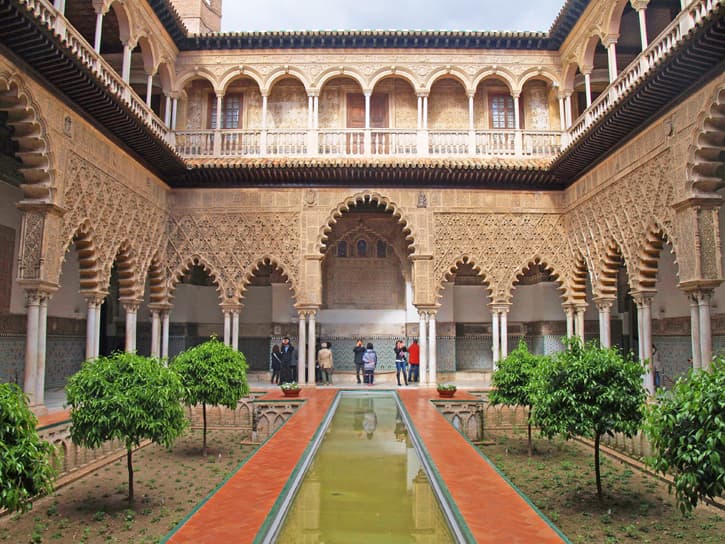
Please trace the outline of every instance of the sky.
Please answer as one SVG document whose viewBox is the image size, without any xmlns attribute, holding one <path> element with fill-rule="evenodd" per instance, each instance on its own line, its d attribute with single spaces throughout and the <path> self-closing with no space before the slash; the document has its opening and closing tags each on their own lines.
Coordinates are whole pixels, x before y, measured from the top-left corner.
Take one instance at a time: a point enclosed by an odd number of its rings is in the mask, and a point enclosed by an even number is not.
<svg viewBox="0 0 725 544">
<path fill-rule="evenodd" d="M 547 31 L 566 0 L 328 0 L 222 0 L 222 31 L 227 32 L 272 30 L 422 30 Z"/>
</svg>

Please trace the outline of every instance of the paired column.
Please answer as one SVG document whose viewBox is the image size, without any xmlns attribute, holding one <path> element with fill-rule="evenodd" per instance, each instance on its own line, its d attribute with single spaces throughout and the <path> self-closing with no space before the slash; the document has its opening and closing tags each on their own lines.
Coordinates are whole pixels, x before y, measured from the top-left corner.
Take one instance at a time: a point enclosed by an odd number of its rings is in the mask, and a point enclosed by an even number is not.
<svg viewBox="0 0 725 544">
<path fill-rule="evenodd" d="M 468 95 L 469 123 L 469 134 L 468 153 L 472 155 L 476 153 L 475 121 L 474 99 L 475 95 L 472 93 Z"/>
<path fill-rule="evenodd" d="M 598 298 L 594 300 L 599 313 L 599 321 L 600 345 L 606 348 L 611 347 L 611 308 L 616 299 L 612 298 Z"/>
<path fill-rule="evenodd" d="M 365 117 L 364 124 L 365 122 L 364 133 L 364 152 L 366 155 L 370 155 L 372 150 L 371 123 L 370 120 L 370 113 L 371 107 L 370 107 L 372 91 L 367 91 L 364 93 L 365 109 Z"/>
<path fill-rule="evenodd" d="M 84 293 L 84 297 L 87 303 L 87 316 L 86 339 L 86 360 L 97 358 L 99 354 L 100 334 L 100 308 L 108 294 L 104 292 L 90 292 Z"/>
<path fill-rule="evenodd" d="M 242 307 L 241 304 L 235 303 L 227 303 L 222 306 L 222 310 L 224 315 L 224 343 L 236 350 L 238 350 L 239 329 L 239 315 Z"/>
<path fill-rule="evenodd" d="M 260 152 L 263 156 L 267 154 L 267 148 L 268 144 L 267 135 L 267 126 L 268 104 L 268 95 L 263 93 L 262 98 L 262 106 L 261 123 L 260 146 Z"/>
<path fill-rule="evenodd" d="M 507 316 L 510 305 L 506 304 L 496 304 L 490 306 L 492 314 L 492 343 L 493 363 L 492 367 L 494 371 L 497 370 L 498 362 L 508 355 L 508 337 Z"/>
<path fill-rule="evenodd" d="M 691 292 L 691 316 L 692 332 L 693 354 L 693 367 L 704 370 L 709 370 L 712 360 L 711 305 L 712 289 L 699 289 Z"/>
<path fill-rule="evenodd" d="M 166 303 L 156 303 L 150 305 L 151 321 L 151 356 L 158 358 L 168 358 L 169 328 L 169 317 L 170 305 Z"/>
<path fill-rule="evenodd" d="M 514 104 L 514 121 L 515 131 L 514 146 L 516 155 L 521 155 L 523 151 L 522 133 L 521 129 L 520 108 L 520 92 L 512 92 L 512 96 Z"/>
<path fill-rule="evenodd" d="M 27 324 L 25 358 L 24 379 L 23 389 L 29 399 L 31 407 L 42 407 L 44 403 L 44 391 L 46 348 L 47 318 L 47 306 L 50 294 L 45 291 L 33 289 L 26 291 Z"/>
<path fill-rule="evenodd" d="M 314 94 L 308 94 L 308 133 L 307 150 L 308 154 L 317 154 L 319 150 L 318 130 L 319 120 L 319 113 L 318 109 L 319 103 L 318 96 Z"/>
<path fill-rule="evenodd" d="M 418 124 L 417 147 L 417 155 L 428 155 L 428 119 L 428 95 L 423 93 L 418 93 L 418 100 L 417 116 Z"/>
<path fill-rule="evenodd" d="M 566 337 L 569 338 L 573 337 L 575 333 L 574 326 L 574 311 L 575 309 L 573 304 L 568 303 L 564 305 L 564 309 L 566 317 Z"/>
<path fill-rule="evenodd" d="M 632 292 L 633 299 L 637 305 L 637 310 L 639 341 L 639 358 L 644 364 L 646 361 L 643 383 L 646 390 L 652 395 L 655 393 L 654 376 L 654 370 L 652 360 L 651 308 L 652 299 L 654 298 L 654 292 L 640 292 Z"/>
<path fill-rule="evenodd" d="M 437 384 L 437 341 L 436 318 L 436 311 L 428 311 L 428 357 L 429 379 L 429 383 L 433 384 Z"/>
<path fill-rule="evenodd" d="M 298 359 L 297 366 L 299 373 L 299 379 L 301 383 L 304 378 L 304 373 L 306 358 L 306 349 L 307 311 L 298 311 L 298 344 L 297 348 L 298 354 Z"/>
</svg>

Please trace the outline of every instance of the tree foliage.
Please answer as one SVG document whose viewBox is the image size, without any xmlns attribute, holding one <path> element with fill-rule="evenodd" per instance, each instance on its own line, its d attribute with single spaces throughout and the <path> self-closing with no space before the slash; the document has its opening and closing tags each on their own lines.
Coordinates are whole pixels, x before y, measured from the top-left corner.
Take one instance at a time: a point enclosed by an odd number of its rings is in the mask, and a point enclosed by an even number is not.
<svg viewBox="0 0 725 544">
<path fill-rule="evenodd" d="M 234 410 L 239 400 L 248 394 L 249 390 L 246 372 L 247 366 L 244 355 L 221 342 L 216 337 L 211 339 L 180 354 L 173 360 L 171 367 L 181 378 L 184 390 L 183 401 L 188 406 L 201 404 L 203 415 L 203 455 L 207 453 L 207 442 L 206 405 L 223 406 Z"/>
<path fill-rule="evenodd" d="M 687 512 L 697 505 L 699 500 L 722 496 L 725 488 L 725 360 L 721 355 L 714 359 L 710 372 L 693 370 L 685 377 L 677 381 L 671 392 L 660 390 L 657 397 L 658 403 L 650 408 L 645 428 L 655 453 L 646 461 L 658 472 L 673 474 L 677 501 L 682 513 Z"/>
<path fill-rule="evenodd" d="M 133 501 L 133 476 L 132 451 L 145 439 L 169 447 L 186 427 L 186 420 L 181 402 L 183 391 L 179 377 L 156 359 L 141 356 L 134 353 L 115 353 L 110 356 L 85 362 L 80 371 L 69 379 L 66 389 L 67 402 L 70 407 L 72 424 L 70 430 L 71 437 L 75 443 L 91 448 L 97 448 L 107 441 L 117 439 L 126 445 L 129 483 L 129 501 Z"/>
<path fill-rule="evenodd" d="M 32 507 L 31 499 L 36 496 L 50 493 L 55 472 L 52 462 L 53 446 L 39 437 L 37 430 L 37 419 L 29 408 L 25 395 L 16 384 L 4 383 L 0 385 L 0 507 L 13 511 L 24 511 Z"/>
<path fill-rule="evenodd" d="M 531 353 L 522 339 L 517 348 L 506 357 L 498 363 L 498 367 L 492 377 L 492 383 L 493 389 L 489 396 L 489 400 L 492 405 L 503 404 L 513 406 L 523 406 L 528 408 L 528 441 L 529 457 L 532 453 L 531 424 L 531 391 L 533 383 L 533 379 L 539 365 L 543 364 L 548 357 Z"/>
<path fill-rule="evenodd" d="M 532 391 L 533 422 L 541 428 L 541 433 L 550 438 L 559 434 L 567 439 L 578 436 L 593 438 L 595 445 L 595 465 L 597 492 L 600 501 L 602 497 L 599 456 L 599 446 L 602 435 L 618 432 L 631 436 L 637 432 L 642 419 L 646 395 L 642 381 L 643 367 L 628 356 L 624 356 L 615 348 L 603 348 L 594 343 L 583 344 L 579 338 L 565 339 L 566 349 L 555 356 L 550 363 L 541 365 L 537 373 Z"/>
</svg>

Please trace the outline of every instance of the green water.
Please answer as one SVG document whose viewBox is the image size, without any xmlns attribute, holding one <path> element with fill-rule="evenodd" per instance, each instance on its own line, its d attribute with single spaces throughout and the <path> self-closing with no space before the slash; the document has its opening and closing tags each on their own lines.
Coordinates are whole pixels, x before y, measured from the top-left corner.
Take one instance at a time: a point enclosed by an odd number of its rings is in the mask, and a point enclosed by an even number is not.
<svg viewBox="0 0 725 544">
<path fill-rule="evenodd" d="M 277 541 L 281 543 L 396 543 L 423 542 L 439 544 L 454 541 L 402 421 L 395 401 L 391 395 L 370 394 L 362 396 L 344 395 L 341 399 L 330 426 L 292 504 Z"/>
</svg>

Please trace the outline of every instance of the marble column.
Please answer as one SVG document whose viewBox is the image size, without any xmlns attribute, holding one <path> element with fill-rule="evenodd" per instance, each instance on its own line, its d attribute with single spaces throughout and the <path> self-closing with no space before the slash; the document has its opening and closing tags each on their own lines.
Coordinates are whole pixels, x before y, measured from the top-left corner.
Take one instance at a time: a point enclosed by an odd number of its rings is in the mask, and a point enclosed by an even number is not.
<svg viewBox="0 0 725 544">
<path fill-rule="evenodd" d="M 611 347 L 611 309 L 612 305 L 615 301 L 615 299 L 607 298 L 599 298 L 594 300 L 599 313 L 599 327 L 600 345 L 606 348 Z"/>
<path fill-rule="evenodd" d="M 161 342 L 160 333 L 160 314 L 159 310 L 155 309 L 150 309 L 151 317 L 151 357 L 160 358 L 160 346 Z"/>
<path fill-rule="evenodd" d="M 38 355 L 39 323 L 41 294 L 37 291 L 26 291 L 27 324 L 25 354 L 24 383 L 24 392 L 29 398 L 30 406 L 37 405 Z"/>
<path fill-rule="evenodd" d="M 169 355 L 169 341 L 170 317 L 169 310 L 162 311 L 162 323 L 161 346 L 161 357 L 164 359 L 168 359 Z"/>
<path fill-rule="evenodd" d="M 147 74 L 146 101 L 147 106 L 151 107 L 152 92 L 153 84 L 153 74 Z"/>
<path fill-rule="evenodd" d="M 501 359 L 506 358 L 508 354 L 508 339 L 507 318 L 508 308 L 500 310 L 500 323 L 501 329 L 500 340 L 501 344 L 500 355 Z"/>
<path fill-rule="evenodd" d="M 141 302 L 134 300 L 125 300 L 120 302 L 125 311 L 125 351 L 128 353 L 135 353 L 137 350 L 136 344 L 137 328 L 137 312 Z"/>
<path fill-rule="evenodd" d="M 700 350 L 700 331 L 699 308 L 697 297 L 695 294 L 691 293 L 689 295 L 690 308 L 691 326 L 692 363 L 693 369 L 702 369 L 702 362 Z"/>
<path fill-rule="evenodd" d="M 643 4 L 640 2 L 637 3 L 641 5 L 635 8 L 637 12 L 639 24 L 640 32 L 641 48 L 643 52 L 648 46 L 648 39 L 646 23 L 646 16 L 645 12 L 646 2 Z"/>
<path fill-rule="evenodd" d="M 130 77 L 132 57 L 132 47 L 130 43 L 127 42 L 123 44 L 122 71 L 122 78 L 125 83 L 130 83 Z"/>
<path fill-rule="evenodd" d="M 306 311 L 299 311 L 298 326 L 298 344 L 297 348 L 298 354 L 298 361 L 297 365 L 298 373 L 298 379 L 301 384 L 304 380 L 304 373 L 306 358 L 306 335 L 307 313 Z"/>
<path fill-rule="evenodd" d="M 701 290 L 698 294 L 699 326 L 700 340 L 700 366 L 702 370 L 709 371 L 712 360 L 712 346 L 711 323 L 711 311 L 710 306 L 712 290 Z"/>
<path fill-rule="evenodd" d="M 500 331 L 499 316 L 499 310 L 496 308 L 492 308 L 492 351 L 493 355 L 492 364 L 492 368 L 494 371 L 497 369 L 498 363 L 500 359 L 500 342 L 499 335 Z"/>
<path fill-rule="evenodd" d="M 165 94 L 164 118 L 164 122 L 167 127 L 171 128 L 171 97 L 169 94 Z"/>
<path fill-rule="evenodd" d="M 224 324 L 223 327 L 223 340 L 225 345 L 231 346 L 231 311 L 227 309 L 223 309 Z"/>
<path fill-rule="evenodd" d="M 566 317 L 566 337 L 570 338 L 574 336 L 574 307 L 570 304 L 566 304 L 564 308 L 565 313 Z"/>
<path fill-rule="evenodd" d="M 427 370 L 428 366 L 427 328 L 427 314 L 423 311 L 419 311 L 419 335 L 420 357 L 420 365 L 419 369 L 420 375 L 419 379 L 421 384 L 425 384 L 429 383 Z"/>
<path fill-rule="evenodd" d="M 616 57 L 616 40 L 612 40 L 608 41 L 607 47 L 608 59 L 608 68 L 609 82 L 611 83 L 615 81 L 618 75 L 618 71 Z"/>
<path fill-rule="evenodd" d="M 316 347 L 316 311 L 313 310 L 308 313 L 308 349 L 307 358 L 308 356 L 307 365 L 307 379 L 306 383 L 316 385 L 315 375 Z M 300 372 L 304 372 L 304 368 L 300 368 Z"/>
<path fill-rule="evenodd" d="M 232 334 L 231 345 L 234 350 L 238 352 L 239 340 L 239 334 L 240 312 L 239 308 L 232 310 Z"/>
<path fill-rule="evenodd" d="M 98 357 L 100 340 L 100 327 L 101 323 L 100 316 L 100 307 L 103 303 L 105 299 L 106 293 L 100 292 L 92 292 L 84 295 L 87 305 L 86 349 L 86 359 L 93 359 Z"/>
<path fill-rule="evenodd" d="M 586 72 L 584 75 L 585 86 L 586 104 L 587 109 L 591 104 L 592 100 L 591 85 L 591 76 L 590 72 Z"/>
<path fill-rule="evenodd" d="M 584 317 L 585 315 L 586 305 L 576 305 L 575 312 L 575 335 L 579 337 L 583 342 L 585 339 L 585 321 Z"/>
<path fill-rule="evenodd" d="M 436 315 L 434 312 L 430 312 L 428 316 L 429 348 L 428 362 L 429 370 L 429 383 L 434 385 L 437 384 L 437 342 L 436 319 Z"/>
<path fill-rule="evenodd" d="M 48 293 L 43 293 L 39 302 L 38 327 L 37 369 L 35 397 L 35 401 L 37 405 L 44 405 L 45 375 L 47 340 L 47 313 L 49 298 Z"/>
<path fill-rule="evenodd" d="M 96 11 L 96 20 L 94 42 L 94 50 L 100 54 L 101 50 L 102 31 L 103 19 L 103 11 Z"/>
<path fill-rule="evenodd" d="M 650 395 L 655 394 L 654 373 L 652 358 L 651 314 L 651 303 L 654 296 L 653 292 L 637 292 L 632 294 L 633 298 L 637 304 L 638 315 L 639 341 L 639 348 L 640 358 L 645 368 L 645 373 L 643 379 L 643 385 Z"/>
<path fill-rule="evenodd" d="M 572 94 L 570 91 L 565 97 L 565 118 L 566 122 L 565 127 L 567 129 L 571 127 L 573 121 L 572 116 L 572 105 L 571 98 Z"/>
</svg>

